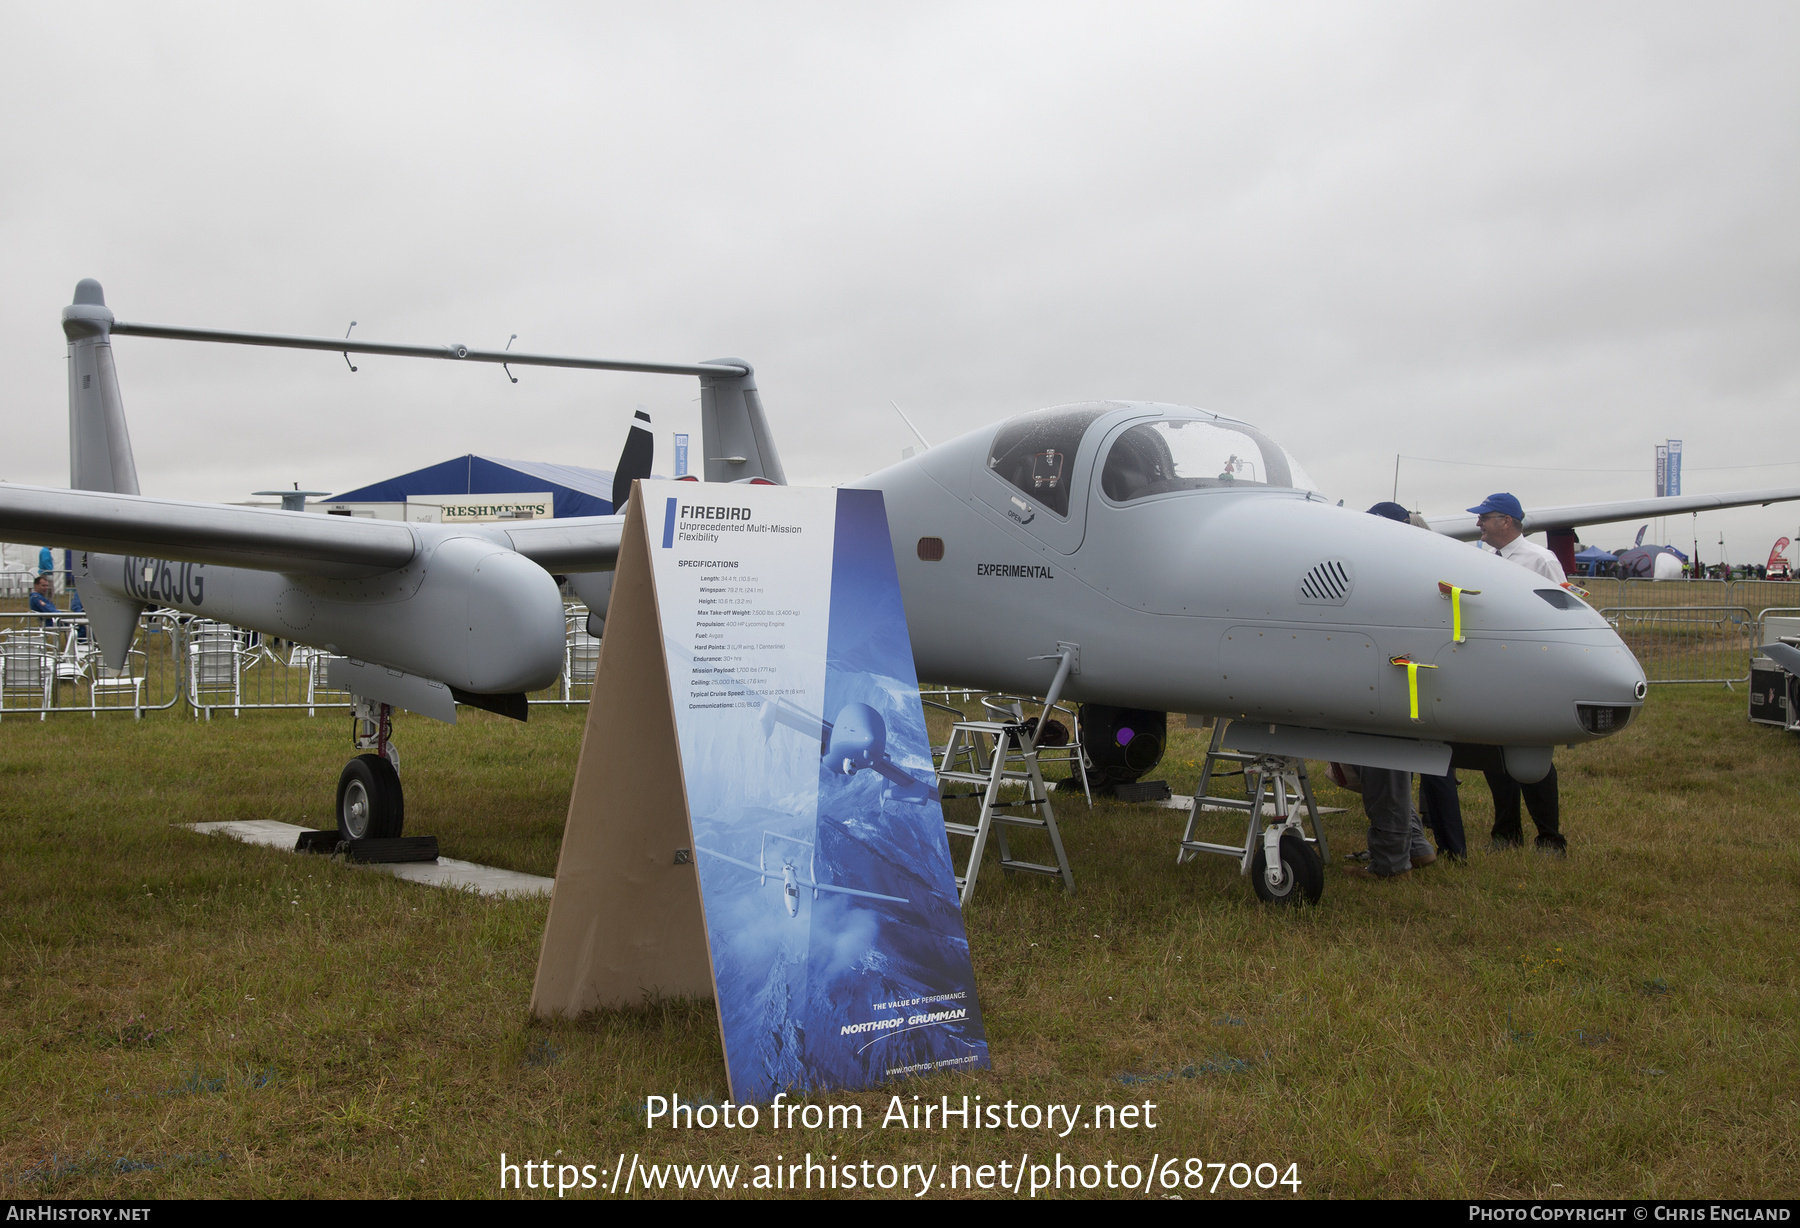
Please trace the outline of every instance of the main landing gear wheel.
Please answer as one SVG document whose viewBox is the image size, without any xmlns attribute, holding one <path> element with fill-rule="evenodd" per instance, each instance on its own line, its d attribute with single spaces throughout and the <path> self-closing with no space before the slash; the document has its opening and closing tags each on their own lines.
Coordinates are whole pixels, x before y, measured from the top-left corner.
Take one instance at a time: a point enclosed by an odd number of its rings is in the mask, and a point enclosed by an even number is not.
<svg viewBox="0 0 1800 1228">
<path fill-rule="evenodd" d="M 1279 845 L 1281 860 L 1281 882 L 1273 887 L 1269 884 L 1266 872 L 1267 864 L 1265 846 L 1259 841 L 1250 868 L 1250 874 L 1257 896 L 1265 903 L 1292 905 L 1317 902 L 1322 894 L 1324 884 L 1323 865 L 1317 854 L 1298 832 L 1290 830 L 1282 834 Z"/>
<path fill-rule="evenodd" d="M 362 754 L 348 762 L 341 773 L 337 791 L 337 829 L 341 839 L 392 838 L 401 836 L 404 821 L 403 792 L 397 771 L 385 757 L 377 754 Z"/>
</svg>

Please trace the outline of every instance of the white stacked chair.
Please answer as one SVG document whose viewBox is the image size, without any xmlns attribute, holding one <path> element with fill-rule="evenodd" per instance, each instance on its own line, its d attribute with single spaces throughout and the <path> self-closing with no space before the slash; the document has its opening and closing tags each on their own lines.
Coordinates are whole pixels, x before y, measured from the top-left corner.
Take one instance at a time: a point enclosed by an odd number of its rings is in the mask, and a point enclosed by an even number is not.
<svg viewBox="0 0 1800 1228">
<path fill-rule="evenodd" d="M 573 689 L 578 686 L 592 686 L 596 675 L 601 641 L 587 633 L 583 625 L 570 626 L 566 634 L 565 653 L 565 666 L 562 679 L 562 699 L 566 701 L 573 698 Z"/>
<path fill-rule="evenodd" d="M 187 652 L 189 699 L 197 718 L 203 713 L 209 721 L 214 707 L 232 706 L 234 716 L 239 715 L 242 701 L 241 677 L 247 652 L 237 629 L 222 623 L 197 619 L 189 624 L 187 630 Z M 206 701 L 208 697 L 218 698 L 230 694 L 230 704 Z"/>
<path fill-rule="evenodd" d="M 309 716 L 315 716 L 318 697 L 321 692 L 329 694 L 342 694 L 348 700 L 348 693 L 330 687 L 327 678 L 327 668 L 329 661 L 339 658 L 324 650 L 296 643 L 291 650 L 287 664 L 290 670 L 305 670 L 307 678 L 307 706 Z"/>
<path fill-rule="evenodd" d="M 124 665 L 118 670 L 111 669 L 101 658 L 94 658 L 89 682 L 93 710 L 91 714 L 96 719 L 103 695 L 121 695 L 130 691 L 134 719 L 142 719 L 142 691 L 148 667 L 148 656 L 141 650 L 133 649 L 128 652 Z"/>
<path fill-rule="evenodd" d="M 5 697 L 16 694 L 31 696 L 42 720 L 47 719 L 47 711 L 54 704 L 56 676 L 56 657 L 50 631 L 33 629 L 3 633 L 0 637 L 0 709 L 4 709 Z"/>
</svg>

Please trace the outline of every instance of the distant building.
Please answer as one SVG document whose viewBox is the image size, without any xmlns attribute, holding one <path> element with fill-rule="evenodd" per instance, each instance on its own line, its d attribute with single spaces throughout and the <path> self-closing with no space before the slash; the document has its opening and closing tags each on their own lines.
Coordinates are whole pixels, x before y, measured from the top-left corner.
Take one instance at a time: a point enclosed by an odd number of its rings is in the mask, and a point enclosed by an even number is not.
<svg viewBox="0 0 1800 1228">
<path fill-rule="evenodd" d="M 568 465 L 513 460 L 469 454 L 312 503 L 307 510 L 340 515 L 441 523 L 577 517 L 612 514 L 613 472 Z"/>
</svg>

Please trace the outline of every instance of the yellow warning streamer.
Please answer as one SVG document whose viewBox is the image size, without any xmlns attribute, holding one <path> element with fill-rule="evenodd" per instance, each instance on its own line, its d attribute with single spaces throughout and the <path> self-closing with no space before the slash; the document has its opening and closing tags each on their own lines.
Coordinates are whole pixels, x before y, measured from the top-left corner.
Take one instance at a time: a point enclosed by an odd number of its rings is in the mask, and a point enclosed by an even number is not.
<svg viewBox="0 0 1800 1228">
<path fill-rule="evenodd" d="M 1466 589 L 1440 580 L 1438 585 L 1441 595 L 1451 599 L 1453 610 L 1453 641 L 1459 644 L 1465 642 L 1462 630 L 1460 599 L 1463 594 L 1480 595 L 1481 590 Z"/>
<path fill-rule="evenodd" d="M 1390 664 L 1405 667 L 1407 672 L 1410 712 L 1410 720 L 1420 721 L 1417 671 L 1421 668 L 1435 669 L 1439 666 L 1414 661 L 1404 656 L 1390 657 Z"/>
</svg>

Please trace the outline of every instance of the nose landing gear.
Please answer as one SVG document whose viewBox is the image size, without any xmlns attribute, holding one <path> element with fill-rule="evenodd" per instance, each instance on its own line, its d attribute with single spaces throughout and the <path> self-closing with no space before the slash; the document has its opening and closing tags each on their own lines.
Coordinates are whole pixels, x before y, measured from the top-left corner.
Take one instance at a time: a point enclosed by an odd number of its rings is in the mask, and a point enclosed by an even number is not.
<svg viewBox="0 0 1800 1228">
<path fill-rule="evenodd" d="M 345 765 L 337 785 L 337 830 L 341 840 L 382 839 L 400 837 L 404 823 L 404 798 L 398 771 L 398 754 L 391 739 L 392 706 L 353 695 L 353 742 L 360 753 Z"/>
<path fill-rule="evenodd" d="M 1239 861 L 1241 874 L 1249 878 L 1260 901 L 1284 905 L 1318 902 L 1324 887 L 1323 857 L 1328 850 L 1304 761 L 1292 757 L 1259 753 L 1241 753 L 1225 749 L 1230 720 L 1217 720 L 1177 857 L 1178 865 L 1199 853 L 1220 854 Z M 1246 812 L 1247 825 L 1241 846 L 1195 839 L 1203 809 Z M 1217 762 L 1242 763 L 1246 796 L 1245 800 L 1210 795 Z M 1305 823 L 1310 819 L 1314 837 L 1306 837 Z M 1271 804 L 1272 814 L 1265 815 L 1265 801 Z"/>
</svg>

